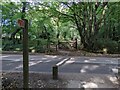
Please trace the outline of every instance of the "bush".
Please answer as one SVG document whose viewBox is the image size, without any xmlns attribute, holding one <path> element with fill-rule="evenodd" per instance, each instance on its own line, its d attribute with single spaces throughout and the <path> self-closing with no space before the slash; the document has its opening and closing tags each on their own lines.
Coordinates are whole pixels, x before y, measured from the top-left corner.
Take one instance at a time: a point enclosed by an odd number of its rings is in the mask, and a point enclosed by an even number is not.
<svg viewBox="0 0 120 90">
<path fill-rule="evenodd" d="M 106 41 L 105 45 L 108 49 L 108 53 L 117 53 L 118 51 L 118 43 L 115 41 Z"/>
<path fill-rule="evenodd" d="M 45 50 L 44 46 L 40 45 L 35 47 L 36 52 L 43 53 L 44 53 L 46 49 Z"/>
<path fill-rule="evenodd" d="M 101 50 L 105 47 L 104 44 L 104 40 L 102 39 L 98 39 L 98 40 L 94 42 L 94 49 L 97 50 Z"/>
<path fill-rule="evenodd" d="M 95 43 L 95 44 L 94 48 L 98 48 L 95 50 L 103 50 L 103 48 L 107 48 L 108 53 L 117 53 L 118 51 L 118 43 L 119 42 L 108 39 L 105 39 L 101 38 L 103 39 L 98 39 Z"/>
</svg>

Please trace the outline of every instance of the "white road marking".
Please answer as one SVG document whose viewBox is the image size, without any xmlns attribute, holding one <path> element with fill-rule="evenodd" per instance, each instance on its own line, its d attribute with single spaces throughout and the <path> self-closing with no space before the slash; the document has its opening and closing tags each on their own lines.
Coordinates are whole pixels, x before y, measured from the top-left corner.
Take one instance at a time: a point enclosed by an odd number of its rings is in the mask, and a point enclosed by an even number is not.
<svg viewBox="0 0 120 90">
<path fill-rule="evenodd" d="M 85 64 L 113 64 L 118 65 L 118 64 L 117 60 L 116 62 L 101 62 L 103 61 L 99 62 L 87 61 L 88 60 L 82 61 L 77 61 L 71 60 L 70 62 L 78 63 Z"/>
<path fill-rule="evenodd" d="M 70 64 L 76 62 L 72 60 L 69 61 L 66 61 L 65 64 Z"/>
<path fill-rule="evenodd" d="M 6 55 L 8 56 L 1 56 L 4 58 L 5 57 L 9 57 L 11 55 Z"/>
<path fill-rule="evenodd" d="M 55 65 L 58 66 L 59 66 L 63 64 L 64 62 L 65 64 L 65 60 L 66 61 L 70 58 L 66 58 L 64 59 L 60 62 Z"/>
<path fill-rule="evenodd" d="M 18 67 L 15 67 L 15 69 L 23 68 L 23 65 L 19 65 Z"/>
<path fill-rule="evenodd" d="M 11 61 L 17 61 L 15 62 L 19 61 L 22 61 L 23 58 L 18 58 L 20 59 L 15 59 Z"/>
<path fill-rule="evenodd" d="M 29 66 L 32 66 L 42 62 L 44 61 L 39 61 L 37 62 L 29 62 Z"/>
<path fill-rule="evenodd" d="M 32 66 L 42 62 L 43 61 L 40 61 L 36 62 L 29 62 L 29 66 Z M 19 65 L 18 67 L 15 67 L 15 69 L 23 68 L 23 65 Z"/>
<path fill-rule="evenodd" d="M 2 61 L 8 60 L 11 61 L 22 61 L 22 58 L 16 59 L 12 59 L 6 58 L 8 59 L 2 59 Z"/>
</svg>

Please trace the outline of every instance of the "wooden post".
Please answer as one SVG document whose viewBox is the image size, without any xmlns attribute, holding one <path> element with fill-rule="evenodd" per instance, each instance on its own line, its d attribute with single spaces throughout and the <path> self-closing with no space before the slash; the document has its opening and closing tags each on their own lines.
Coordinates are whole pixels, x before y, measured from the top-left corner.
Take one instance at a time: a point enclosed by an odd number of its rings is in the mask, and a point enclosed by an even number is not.
<svg viewBox="0 0 120 90">
<path fill-rule="evenodd" d="M 75 38 L 75 48 L 77 51 L 77 38 Z"/>
<path fill-rule="evenodd" d="M 29 80 L 29 66 L 28 53 L 28 20 L 24 19 L 23 18 L 25 25 L 23 29 L 23 88 L 29 88 L 28 84 Z"/>
<path fill-rule="evenodd" d="M 118 76 L 120 77 L 120 59 L 118 59 Z M 119 79 L 120 79 L 120 78 L 119 78 Z"/>
<path fill-rule="evenodd" d="M 53 66 L 53 70 L 52 71 L 53 75 L 53 79 L 56 80 L 58 79 L 58 66 L 54 65 L 56 66 Z"/>
</svg>

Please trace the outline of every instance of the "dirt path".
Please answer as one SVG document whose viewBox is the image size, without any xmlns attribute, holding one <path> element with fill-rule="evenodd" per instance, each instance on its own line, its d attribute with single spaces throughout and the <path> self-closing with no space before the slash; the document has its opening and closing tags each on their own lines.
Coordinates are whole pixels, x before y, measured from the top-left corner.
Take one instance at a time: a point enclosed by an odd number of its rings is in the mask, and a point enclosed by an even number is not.
<svg viewBox="0 0 120 90">
<path fill-rule="evenodd" d="M 120 57 L 120 54 L 106 54 L 96 53 L 92 53 L 81 50 L 75 51 L 76 50 L 71 51 L 63 50 L 58 50 L 56 53 L 56 51 L 48 53 L 31 53 L 31 52 L 28 54 L 33 55 L 45 54 L 50 55 L 59 55 L 66 56 L 64 55 L 71 56 L 90 56 L 93 57 L 91 56 L 96 57 Z M 18 52 L 8 51 L 3 51 L 2 54 L 22 54 L 22 52 Z"/>
<path fill-rule="evenodd" d="M 29 78 L 29 87 L 32 88 L 84 88 L 82 87 L 87 88 L 118 88 L 120 84 L 119 83 L 117 79 L 113 76 L 109 75 L 97 74 L 85 74 L 87 75 L 81 74 L 70 73 L 68 74 L 61 73 L 59 74 L 59 78 L 58 80 L 54 80 L 52 79 L 52 75 L 49 73 L 30 73 Z M 18 72 L 14 73 L 3 73 L 3 88 L 22 88 L 22 80 L 23 82 L 22 77 L 22 73 Z"/>
</svg>

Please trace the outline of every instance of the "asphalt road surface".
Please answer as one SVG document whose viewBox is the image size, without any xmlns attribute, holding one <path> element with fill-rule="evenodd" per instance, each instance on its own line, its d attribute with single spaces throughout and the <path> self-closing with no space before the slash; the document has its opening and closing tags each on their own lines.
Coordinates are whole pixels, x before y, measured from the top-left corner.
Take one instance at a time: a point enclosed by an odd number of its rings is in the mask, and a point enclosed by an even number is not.
<svg viewBox="0 0 120 90">
<path fill-rule="evenodd" d="M 74 57 L 70 56 L 57 56 L 53 55 L 55 56 L 49 55 L 29 55 L 29 70 L 33 72 L 52 72 L 52 67 L 57 64 L 60 64 L 59 69 L 59 73 L 87 73 L 104 74 L 111 74 L 118 73 L 118 68 L 117 70 L 118 64 L 118 59 L 120 59 L 120 58 L 116 58 L 100 57 L 85 57 L 83 56 L 79 57 L 81 56 L 77 57 L 79 56 Z M 23 62 L 22 57 L 22 55 L 8 54 L 3 54 L 2 57 L 2 62 L 0 60 L 0 65 L 2 64 L 2 71 L 22 71 L 23 68 L 22 67 Z"/>
</svg>

